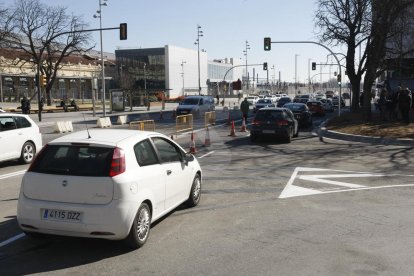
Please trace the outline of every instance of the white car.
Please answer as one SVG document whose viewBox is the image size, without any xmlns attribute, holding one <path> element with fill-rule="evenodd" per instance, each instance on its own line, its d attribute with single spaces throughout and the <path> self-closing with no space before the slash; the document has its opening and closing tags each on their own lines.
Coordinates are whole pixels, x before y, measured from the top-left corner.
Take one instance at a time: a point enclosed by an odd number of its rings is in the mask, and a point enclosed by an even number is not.
<svg viewBox="0 0 414 276">
<path fill-rule="evenodd" d="M 0 113 L 0 161 L 3 161 L 19 159 L 21 162 L 26 164 L 31 162 L 36 154 L 42 147 L 42 135 L 39 128 L 33 120 L 28 115 L 7 113 Z"/>
<path fill-rule="evenodd" d="M 257 96 L 249 96 L 248 95 L 247 100 L 250 106 L 251 105 L 255 105 L 256 103 L 260 98 Z"/>
<path fill-rule="evenodd" d="M 151 223 L 159 219 L 184 202 L 191 207 L 195 206 L 200 202 L 201 192 L 202 171 L 196 158 L 165 135 L 154 132 L 112 129 L 91 129 L 62 136 L 46 144 L 23 177 L 19 197 L 17 211 L 17 220 L 20 227 L 28 236 L 37 237 L 39 233 L 57 235 L 118 240 L 125 240 L 130 247 L 137 248 L 143 246 L 148 237 Z"/>
</svg>

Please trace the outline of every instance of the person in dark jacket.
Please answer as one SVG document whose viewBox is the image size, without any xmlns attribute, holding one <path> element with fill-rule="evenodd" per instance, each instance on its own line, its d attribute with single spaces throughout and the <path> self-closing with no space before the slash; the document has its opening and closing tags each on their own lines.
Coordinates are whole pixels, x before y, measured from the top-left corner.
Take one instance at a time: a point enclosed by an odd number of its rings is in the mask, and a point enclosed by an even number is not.
<svg viewBox="0 0 414 276">
<path fill-rule="evenodd" d="M 398 94 L 398 106 L 399 110 L 401 113 L 402 119 L 405 123 L 409 124 L 410 122 L 410 118 L 409 113 L 411 108 L 412 102 L 412 94 L 410 90 L 404 85 L 402 85 L 401 89 Z"/>
<path fill-rule="evenodd" d="M 247 96 L 242 102 L 240 106 L 240 109 L 243 115 L 243 119 L 245 123 L 247 123 L 247 119 L 249 110 L 249 103 L 247 99 Z"/>
</svg>

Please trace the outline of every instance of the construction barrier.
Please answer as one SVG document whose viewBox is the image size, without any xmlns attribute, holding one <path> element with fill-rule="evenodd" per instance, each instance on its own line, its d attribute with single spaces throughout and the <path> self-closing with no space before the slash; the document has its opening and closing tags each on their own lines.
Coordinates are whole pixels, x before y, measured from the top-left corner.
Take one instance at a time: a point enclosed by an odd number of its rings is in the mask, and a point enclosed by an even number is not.
<svg viewBox="0 0 414 276">
<path fill-rule="evenodd" d="M 193 130 L 193 115 L 191 114 L 187 114 L 189 115 L 181 115 L 176 117 L 176 133 L 181 132 Z"/>
<path fill-rule="evenodd" d="M 58 121 L 55 123 L 54 132 L 59 133 L 73 132 L 73 128 L 72 121 Z"/>
<path fill-rule="evenodd" d="M 98 118 L 97 123 L 97 127 L 102 128 L 111 127 L 112 125 L 111 120 L 110 122 L 110 117 L 105 117 L 101 118 Z"/>
<path fill-rule="evenodd" d="M 155 131 L 155 124 L 154 120 L 142 120 L 140 121 L 131 121 L 129 124 L 129 129 L 136 129 L 144 131 L 144 130 L 149 131 Z M 136 126 L 136 127 L 133 126 L 137 125 Z"/>
<path fill-rule="evenodd" d="M 205 127 L 206 127 L 210 125 L 215 125 L 216 121 L 216 115 L 215 111 L 210 111 L 212 112 L 205 112 Z"/>
<path fill-rule="evenodd" d="M 127 116 L 125 115 L 120 115 L 119 117 L 118 115 L 117 124 L 123 125 L 126 124 L 127 120 Z"/>
</svg>

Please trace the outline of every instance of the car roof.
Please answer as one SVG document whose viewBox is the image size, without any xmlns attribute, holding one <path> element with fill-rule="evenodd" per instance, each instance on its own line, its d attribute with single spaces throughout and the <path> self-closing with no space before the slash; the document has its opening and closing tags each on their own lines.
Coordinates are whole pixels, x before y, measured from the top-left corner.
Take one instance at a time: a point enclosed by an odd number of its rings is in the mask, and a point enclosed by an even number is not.
<svg viewBox="0 0 414 276">
<path fill-rule="evenodd" d="M 269 110 L 281 111 L 285 111 L 287 110 L 286 108 L 278 107 L 265 107 L 260 109 L 259 108 L 258 112 Z"/>
<path fill-rule="evenodd" d="M 142 131 L 123 129 L 90 129 L 88 130 L 84 130 L 71 133 L 58 138 L 48 143 L 49 144 L 55 144 L 78 143 L 83 143 L 96 144 L 109 145 L 113 146 L 119 144 L 120 142 L 130 138 L 135 137 L 139 140 L 143 140 L 150 137 L 155 136 L 163 136 L 165 135 L 156 132 Z"/>
</svg>

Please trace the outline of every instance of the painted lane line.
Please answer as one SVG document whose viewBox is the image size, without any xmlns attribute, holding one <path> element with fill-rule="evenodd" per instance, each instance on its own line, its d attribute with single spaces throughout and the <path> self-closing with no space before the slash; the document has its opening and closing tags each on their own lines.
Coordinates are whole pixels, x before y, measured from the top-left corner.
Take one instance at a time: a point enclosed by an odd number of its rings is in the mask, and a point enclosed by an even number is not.
<svg viewBox="0 0 414 276">
<path fill-rule="evenodd" d="M 197 158 L 200 159 L 210 155 L 214 153 L 216 151 L 213 151 L 209 152 Z"/>
<path fill-rule="evenodd" d="M 0 243 L 0 247 L 6 246 L 7 245 L 25 236 L 27 236 L 23 233 L 20 234 L 8 239 L 9 240 L 4 241 Z"/>
<path fill-rule="evenodd" d="M 3 179 L 12 177 L 20 175 L 25 173 L 28 170 L 23 170 L 15 172 L 14 172 L 2 175 L 0 175 L 0 179 Z"/>
</svg>

